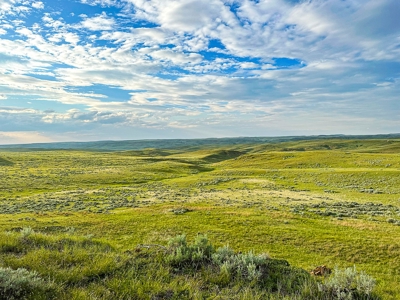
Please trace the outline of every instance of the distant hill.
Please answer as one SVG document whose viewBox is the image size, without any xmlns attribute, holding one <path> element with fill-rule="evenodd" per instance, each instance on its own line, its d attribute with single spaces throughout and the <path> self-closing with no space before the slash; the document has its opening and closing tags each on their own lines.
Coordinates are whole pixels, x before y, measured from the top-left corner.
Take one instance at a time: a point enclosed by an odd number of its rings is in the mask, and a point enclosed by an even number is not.
<svg viewBox="0 0 400 300">
<path fill-rule="evenodd" d="M 169 149 L 190 148 L 194 149 L 206 146 L 215 147 L 241 145 L 249 144 L 258 145 L 269 143 L 278 143 L 282 142 L 329 139 L 391 139 L 396 139 L 400 138 L 400 133 L 396 134 L 366 135 L 328 135 L 306 136 L 263 137 L 245 137 L 223 138 L 189 139 L 171 139 L 137 140 L 107 141 L 81 142 L 36 143 L 28 144 L 0 145 L 0 149 L 24 151 L 39 150 L 54 150 L 58 149 L 79 150 L 106 151 L 141 150 L 150 148 L 157 149 Z"/>
</svg>

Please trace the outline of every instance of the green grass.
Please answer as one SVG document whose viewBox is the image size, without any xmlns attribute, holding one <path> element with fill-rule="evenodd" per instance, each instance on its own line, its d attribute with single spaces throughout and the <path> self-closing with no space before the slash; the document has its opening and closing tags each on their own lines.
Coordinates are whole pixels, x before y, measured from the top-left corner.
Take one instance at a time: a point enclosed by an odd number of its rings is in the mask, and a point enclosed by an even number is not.
<svg viewBox="0 0 400 300">
<path fill-rule="evenodd" d="M 216 249 L 205 236 L 197 235 L 193 243 L 188 242 L 185 236 L 178 236 L 170 240 L 168 246 L 155 244 L 137 245 L 134 249 L 121 251 L 104 242 L 67 233 L 51 235 L 33 231 L 29 227 L 19 232 L 7 232 L 0 234 L 0 299 L 9 299 L 105 299 L 203 299 L 207 298 L 232 299 L 252 299 L 256 297 L 262 299 L 334 299 L 327 285 L 327 292 L 320 294 L 318 284 L 329 284 L 329 279 L 315 280 L 307 271 L 292 266 L 285 260 L 271 258 L 266 254 L 256 254 L 252 252 L 239 253 L 227 246 Z M 355 299 L 381 299 L 374 293 L 368 292 L 369 297 L 359 297 Z M 4 280 L 13 283 L 7 285 Z M 373 283 L 368 285 L 372 289 Z"/>
<path fill-rule="evenodd" d="M 309 271 L 319 265 L 338 266 L 342 268 L 355 266 L 377 280 L 376 293 L 381 299 L 399 299 L 400 261 L 400 149 L 398 140 L 337 140 L 290 141 L 289 142 L 255 145 L 248 144 L 173 149 L 112 152 L 56 151 L 0 152 L 0 267 L 23 268 L 36 272 L 45 280 L 55 281 L 57 288 L 52 288 L 60 298 L 87 299 L 133 299 L 172 299 L 206 297 L 225 299 L 266 299 L 268 290 L 238 280 L 228 284 L 225 278 L 210 278 L 208 267 L 189 274 L 176 274 L 162 259 L 162 251 L 156 247 L 135 252 L 139 244 L 167 246 L 169 238 L 185 233 L 190 241 L 199 233 L 206 234 L 216 248 L 229 244 L 235 251 L 267 253 L 274 259 L 285 260 L 292 266 Z M 30 226 L 36 233 L 22 239 L 19 230 Z M 273 297 L 285 297 L 275 293 Z"/>
</svg>

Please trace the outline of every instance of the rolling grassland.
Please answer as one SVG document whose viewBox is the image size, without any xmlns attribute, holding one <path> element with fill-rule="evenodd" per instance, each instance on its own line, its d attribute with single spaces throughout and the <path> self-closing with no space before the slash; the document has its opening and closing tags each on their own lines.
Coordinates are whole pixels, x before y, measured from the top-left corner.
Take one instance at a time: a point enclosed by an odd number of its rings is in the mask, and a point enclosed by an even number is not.
<svg viewBox="0 0 400 300">
<path fill-rule="evenodd" d="M 400 299 L 400 139 L 342 139 L 338 138 L 251 144 L 198 145 L 182 147 L 105 152 L 74 150 L 0 150 L 0 298 L 59 299 L 347 299 L 349 294 L 354 299 Z M 337 270 L 329 277 L 313 277 L 308 272 L 321 264 Z M 339 280 L 345 277 L 354 279 L 349 286 Z M 14 290 L 8 289 L 4 282 L 14 282 Z"/>
</svg>

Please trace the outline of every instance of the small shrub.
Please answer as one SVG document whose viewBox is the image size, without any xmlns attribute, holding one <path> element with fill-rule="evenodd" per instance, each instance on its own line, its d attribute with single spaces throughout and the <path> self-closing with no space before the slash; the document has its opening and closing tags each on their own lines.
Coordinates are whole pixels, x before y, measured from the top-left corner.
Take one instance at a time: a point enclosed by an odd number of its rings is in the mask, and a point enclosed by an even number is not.
<svg viewBox="0 0 400 300">
<path fill-rule="evenodd" d="M 255 280 L 259 280 L 263 274 L 268 257 L 266 254 L 256 255 L 250 252 L 243 254 L 235 254 L 235 252 L 227 246 L 221 247 L 223 248 L 218 248 L 216 252 L 212 256 L 213 262 L 219 266 L 221 274 L 237 277 L 251 281 Z"/>
<path fill-rule="evenodd" d="M 190 209 L 183 207 L 181 208 L 177 208 L 172 210 L 172 211 L 175 215 L 179 215 L 184 214 L 191 211 Z"/>
<path fill-rule="evenodd" d="M 361 297 L 369 297 L 374 289 L 376 283 L 374 279 L 370 276 L 362 272 L 358 272 L 355 266 L 352 268 L 340 269 L 336 266 L 333 273 L 324 283 L 318 285 L 320 292 L 327 295 L 332 296 L 336 299 L 357 299 Z"/>
<path fill-rule="evenodd" d="M 169 241 L 169 249 L 171 253 L 166 257 L 166 261 L 172 266 L 179 269 L 182 269 L 186 267 L 198 269 L 202 263 L 207 262 L 211 260 L 211 256 L 214 251 L 214 248 L 208 240 L 206 236 L 202 235 L 198 235 L 192 245 L 187 244 L 186 235 L 179 235 Z"/>
<path fill-rule="evenodd" d="M 72 234 L 75 233 L 76 229 L 73 227 L 66 227 L 65 230 L 68 234 Z"/>
<path fill-rule="evenodd" d="M 38 299 L 48 299 L 52 298 L 52 294 L 54 297 L 54 289 L 52 284 L 46 283 L 35 271 L 31 272 L 23 268 L 20 268 L 16 270 L 9 268 L 0 268 L 0 299 L 25 299 L 34 297 Z"/>
<path fill-rule="evenodd" d="M 21 229 L 20 233 L 22 238 L 24 238 L 24 239 L 29 237 L 31 235 L 35 233 L 33 229 L 30 227 L 25 227 Z"/>
</svg>

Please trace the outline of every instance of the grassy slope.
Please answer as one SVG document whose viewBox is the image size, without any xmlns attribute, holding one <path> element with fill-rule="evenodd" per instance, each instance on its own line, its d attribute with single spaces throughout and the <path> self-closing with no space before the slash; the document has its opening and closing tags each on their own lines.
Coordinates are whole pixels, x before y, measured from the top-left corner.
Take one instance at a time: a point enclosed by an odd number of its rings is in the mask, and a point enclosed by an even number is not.
<svg viewBox="0 0 400 300">
<path fill-rule="evenodd" d="M 26 152 L 1 152 L 0 159 L 8 163 L 0 165 L 0 228 L 4 231 L 29 226 L 38 231 L 57 235 L 65 234 L 66 228 L 74 226 L 77 235 L 93 235 L 96 240 L 106 241 L 119 251 L 133 249 L 138 244 L 165 244 L 168 238 L 180 233 L 193 237 L 199 232 L 206 233 L 217 246 L 228 243 L 235 249 L 243 251 L 253 249 L 257 252 L 268 252 L 274 257 L 288 260 L 291 264 L 307 269 L 323 264 L 346 266 L 355 265 L 378 279 L 378 292 L 385 299 L 399 299 L 400 295 L 397 285 L 400 280 L 400 225 L 399 203 L 400 185 L 400 142 L 396 140 L 314 140 L 261 145 L 235 145 L 186 151 L 180 150 L 155 150 L 100 153 L 76 151 Z M 16 266 L 7 253 L 2 253 L 0 264 Z M 190 210 L 186 213 L 176 214 L 172 211 L 184 207 Z M 342 203 L 356 202 L 360 206 L 347 207 Z M 371 202 L 382 206 L 375 207 Z M 27 257 L 24 262 L 29 265 Z"/>
</svg>

